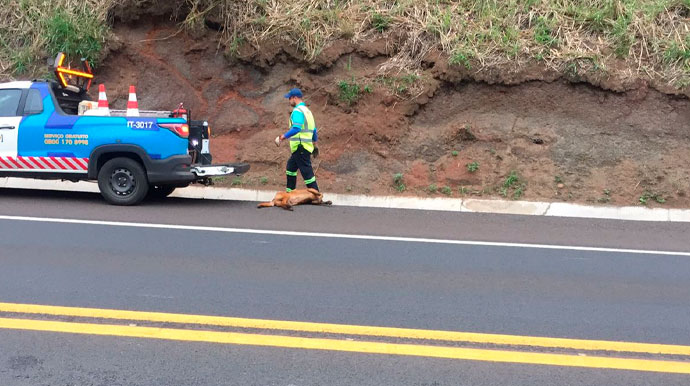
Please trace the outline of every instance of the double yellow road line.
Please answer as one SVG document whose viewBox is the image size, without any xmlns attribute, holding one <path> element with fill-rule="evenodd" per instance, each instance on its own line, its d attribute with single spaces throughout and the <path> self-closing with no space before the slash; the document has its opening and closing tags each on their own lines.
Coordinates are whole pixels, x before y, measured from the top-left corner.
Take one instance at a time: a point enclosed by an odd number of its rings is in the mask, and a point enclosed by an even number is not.
<svg viewBox="0 0 690 386">
<path fill-rule="evenodd" d="M 73 317 L 154 323 L 171 323 L 189 325 L 265 330 L 285 331 L 314 334 L 338 334 L 349 338 L 343 339 L 291 336 L 239 332 L 209 331 L 199 329 L 146 327 L 124 324 L 105 324 L 98 322 L 71 322 L 18 318 L 0 318 L 0 329 L 24 330 L 200 342 L 350 352 L 413 356 L 511 363 L 644 371 L 690 374 L 690 361 L 637 358 L 631 356 L 667 355 L 686 356 L 690 359 L 690 346 L 524 336 L 365 326 L 239 318 L 228 317 L 117 310 L 6 303 L 0 303 L 0 313 L 15 313 L 61 317 Z M 515 347 L 510 350 L 458 347 L 461 343 L 484 344 L 503 346 L 518 346 L 531 349 L 558 349 L 573 353 L 547 353 L 520 351 Z M 409 340 L 425 340 L 436 344 L 418 344 L 363 341 L 358 339 L 365 336 Z M 618 355 L 625 353 L 623 357 L 604 356 L 600 354 L 591 356 L 586 353 L 592 351 L 608 351 Z M 453 342 L 455 346 L 442 346 L 443 342 Z"/>
</svg>

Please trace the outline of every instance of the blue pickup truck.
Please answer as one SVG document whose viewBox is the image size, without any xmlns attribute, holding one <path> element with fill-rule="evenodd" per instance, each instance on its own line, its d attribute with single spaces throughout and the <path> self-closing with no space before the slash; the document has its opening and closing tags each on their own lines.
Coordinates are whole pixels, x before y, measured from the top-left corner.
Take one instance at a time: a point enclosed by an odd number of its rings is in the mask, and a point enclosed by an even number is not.
<svg viewBox="0 0 690 386">
<path fill-rule="evenodd" d="M 100 192 L 109 203 L 117 205 L 136 205 L 148 196 L 167 196 L 176 188 L 199 182 L 208 183 L 211 177 L 243 174 L 250 168 L 247 164 L 204 165 L 195 163 L 191 153 L 190 124 L 185 118 L 172 118 L 159 113 L 148 117 L 144 112 L 140 117 L 117 116 L 88 116 L 67 114 L 61 106 L 60 96 L 69 96 L 58 82 L 38 80 L 0 83 L 0 177 L 76 180 L 97 180 Z"/>
</svg>

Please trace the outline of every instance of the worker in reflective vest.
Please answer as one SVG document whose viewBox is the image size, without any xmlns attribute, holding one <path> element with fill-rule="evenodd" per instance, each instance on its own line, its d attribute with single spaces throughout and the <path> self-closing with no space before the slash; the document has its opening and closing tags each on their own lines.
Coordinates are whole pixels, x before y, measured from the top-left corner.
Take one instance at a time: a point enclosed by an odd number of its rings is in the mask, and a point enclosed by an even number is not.
<svg viewBox="0 0 690 386">
<path fill-rule="evenodd" d="M 314 117 L 303 101 L 303 95 L 300 89 L 293 88 L 284 97 L 289 100 L 290 105 L 294 108 L 290 117 L 290 129 L 284 134 L 279 137 L 279 141 L 289 139 L 291 152 L 291 156 L 287 163 L 286 171 L 287 179 L 286 191 L 290 192 L 296 188 L 297 172 L 299 169 L 307 187 L 318 190 L 318 187 L 311 163 L 311 157 L 313 152 L 316 157 L 315 148 L 315 143 L 318 137 Z"/>
</svg>

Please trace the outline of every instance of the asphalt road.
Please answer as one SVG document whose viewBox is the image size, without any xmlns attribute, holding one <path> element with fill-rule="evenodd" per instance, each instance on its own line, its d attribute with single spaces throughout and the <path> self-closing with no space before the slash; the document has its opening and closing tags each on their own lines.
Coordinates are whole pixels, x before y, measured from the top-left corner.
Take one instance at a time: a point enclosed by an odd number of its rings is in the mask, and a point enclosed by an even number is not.
<svg viewBox="0 0 690 386">
<path fill-rule="evenodd" d="M 230 232 L 29 221 L 8 217 L 0 220 L 0 302 L 130 310 L 419 329 L 681 345 L 690 346 L 690 257 L 681 255 L 496 246 Z M 431 358 L 272 347 L 43 332 L 0 328 L 0 385 L 514 385 L 690 385 L 690 376 L 650 372 Z M 298 207 L 293 213 L 277 209 L 255 209 L 253 203 L 172 199 L 127 209 L 105 205 L 97 195 L 30 191 L 0 190 L 0 215 L 277 230 L 579 246 L 690 252 L 690 227 L 680 224 L 348 208 Z M 690 361 L 688 357 L 641 355 L 653 359 Z M 28 317 L 0 312 L 0 318 Z M 540 348 L 527 348 L 534 352 L 550 352 Z M 49 317 L 29 316 L 43 321 Z"/>
</svg>

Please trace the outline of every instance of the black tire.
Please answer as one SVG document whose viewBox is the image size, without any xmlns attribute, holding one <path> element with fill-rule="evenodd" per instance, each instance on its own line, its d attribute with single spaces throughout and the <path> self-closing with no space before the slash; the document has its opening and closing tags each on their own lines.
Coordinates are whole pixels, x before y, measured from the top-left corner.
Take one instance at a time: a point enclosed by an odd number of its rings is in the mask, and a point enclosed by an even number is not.
<svg viewBox="0 0 690 386">
<path fill-rule="evenodd" d="M 174 192 L 177 186 L 171 185 L 150 185 L 147 198 L 149 199 L 158 200 L 165 198 Z"/>
<path fill-rule="evenodd" d="M 132 159 L 123 157 L 109 160 L 100 169 L 98 175 L 98 185 L 101 193 L 105 200 L 114 205 L 126 206 L 139 204 L 146 196 L 149 190 L 149 186 L 146 173 L 144 169 L 140 163 Z"/>
</svg>

